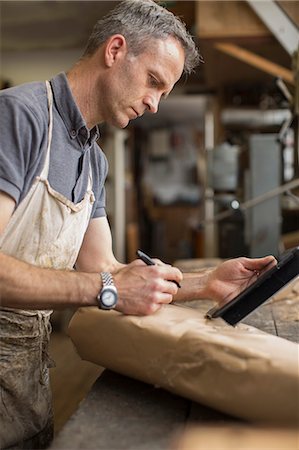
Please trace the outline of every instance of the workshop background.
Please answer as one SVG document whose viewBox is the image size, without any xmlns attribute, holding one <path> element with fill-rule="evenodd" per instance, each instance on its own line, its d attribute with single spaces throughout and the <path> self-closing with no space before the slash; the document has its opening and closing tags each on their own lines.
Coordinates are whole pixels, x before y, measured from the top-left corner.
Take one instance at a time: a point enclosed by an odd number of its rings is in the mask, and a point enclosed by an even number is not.
<svg viewBox="0 0 299 450">
<path fill-rule="evenodd" d="M 122 261 L 131 261 L 139 247 L 151 255 L 170 263 L 178 259 L 201 258 L 227 258 L 241 255 L 260 256 L 278 253 L 299 243 L 299 174 L 298 159 L 299 64 L 298 49 L 299 1 L 164 1 L 163 5 L 183 18 L 199 45 L 204 62 L 188 79 L 182 78 L 167 101 L 161 103 L 158 114 L 145 116 L 131 123 L 125 131 L 105 126 L 99 143 L 109 159 L 110 170 L 107 182 L 107 211 L 113 234 L 115 255 Z M 1 1 L 1 89 L 26 82 L 47 79 L 59 72 L 68 70 L 81 54 L 94 22 L 119 2 L 113 1 Z M 58 431 L 74 410 L 100 372 L 100 368 L 79 360 L 66 336 L 55 332 L 52 337 L 52 351 L 58 367 L 52 371 L 56 427 Z M 56 321 L 63 330 L 65 317 L 59 316 Z"/>
</svg>

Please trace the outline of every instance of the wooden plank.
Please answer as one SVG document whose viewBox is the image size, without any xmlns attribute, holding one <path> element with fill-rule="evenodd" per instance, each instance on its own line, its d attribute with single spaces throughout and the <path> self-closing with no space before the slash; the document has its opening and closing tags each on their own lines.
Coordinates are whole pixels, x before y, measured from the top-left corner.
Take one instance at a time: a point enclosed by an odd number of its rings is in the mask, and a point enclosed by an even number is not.
<svg viewBox="0 0 299 450">
<path fill-rule="evenodd" d="M 277 335 L 286 339 L 290 340 L 294 342 L 299 342 L 299 298 L 294 298 L 296 299 L 284 300 L 271 303 L 273 317 L 275 321 L 276 331 L 277 329 Z"/>
<path fill-rule="evenodd" d="M 227 43 L 219 43 L 221 42 L 215 44 L 215 48 L 237 59 L 242 61 L 275 77 L 280 77 L 286 82 L 292 85 L 295 85 L 294 77 L 291 70 L 289 70 L 277 64 L 271 62 L 266 59 L 255 54 L 236 45 Z"/>
<path fill-rule="evenodd" d="M 277 335 L 277 332 L 272 312 L 272 304 L 265 304 L 254 311 L 246 318 L 242 322 L 255 327 L 263 331 L 273 335 Z"/>
</svg>

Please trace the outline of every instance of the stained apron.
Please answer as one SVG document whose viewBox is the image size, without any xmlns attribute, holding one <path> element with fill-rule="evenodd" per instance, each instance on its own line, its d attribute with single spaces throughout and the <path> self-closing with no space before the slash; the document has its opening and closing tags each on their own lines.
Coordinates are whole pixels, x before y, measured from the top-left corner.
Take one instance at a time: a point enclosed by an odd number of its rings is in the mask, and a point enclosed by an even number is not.
<svg viewBox="0 0 299 450">
<path fill-rule="evenodd" d="M 0 307 L 0 448 L 45 448 L 50 443 L 53 433 L 53 419 L 51 395 L 49 381 L 49 367 L 51 363 L 48 354 L 48 346 L 51 329 L 50 322 L 51 310 L 25 310 Z M 82 201 L 76 204 L 51 188 L 48 179 L 53 123 L 53 97 L 50 83 L 46 81 L 49 114 L 48 139 L 45 162 L 41 174 L 37 177 L 28 193 L 14 212 L 0 239 L 0 252 L 40 267 L 73 270 L 90 218 L 94 197 L 92 190 L 92 173 L 90 167 L 87 191 Z"/>
</svg>

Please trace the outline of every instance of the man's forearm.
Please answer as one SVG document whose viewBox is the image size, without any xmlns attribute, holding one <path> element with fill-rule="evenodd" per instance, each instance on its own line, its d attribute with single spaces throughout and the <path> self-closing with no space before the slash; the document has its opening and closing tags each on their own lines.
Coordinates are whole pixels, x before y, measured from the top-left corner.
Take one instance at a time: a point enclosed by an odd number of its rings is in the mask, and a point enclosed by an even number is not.
<svg viewBox="0 0 299 450">
<path fill-rule="evenodd" d="M 174 297 L 174 301 L 187 301 L 194 300 L 205 299 L 209 298 L 207 288 L 207 279 L 209 272 L 214 269 L 207 269 L 199 272 L 185 273 L 183 275 L 183 279 L 181 283 L 181 287 L 177 293 Z"/>
<path fill-rule="evenodd" d="M 96 305 L 96 297 L 101 287 L 101 280 L 99 275 L 95 273 L 88 273 L 40 268 L 26 263 L 7 255 L 0 253 L 0 304 L 11 308 L 30 309 L 60 309 L 73 306 L 81 306 Z"/>
</svg>

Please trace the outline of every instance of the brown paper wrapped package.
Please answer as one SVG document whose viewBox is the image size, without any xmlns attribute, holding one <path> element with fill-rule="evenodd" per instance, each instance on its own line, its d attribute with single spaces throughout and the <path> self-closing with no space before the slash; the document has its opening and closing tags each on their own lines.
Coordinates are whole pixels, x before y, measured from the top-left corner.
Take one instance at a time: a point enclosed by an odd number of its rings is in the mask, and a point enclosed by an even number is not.
<svg viewBox="0 0 299 450">
<path fill-rule="evenodd" d="M 255 450 L 259 449 L 270 450 L 298 450 L 299 446 L 299 432 L 294 428 L 282 428 L 267 427 L 263 428 L 255 426 L 246 426 L 234 425 L 230 423 L 229 426 L 215 426 L 215 425 L 195 427 L 186 427 L 182 433 L 176 435 L 170 448 L 172 450 Z"/>
<path fill-rule="evenodd" d="M 284 339 L 265 333 L 247 325 L 241 324 L 234 328 L 226 324 L 220 319 L 209 321 L 204 318 L 204 312 L 190 308 L 172 305 L 166 305 L 152 316 L 126 316 L 114 311 L 102 311 L 93 307 L 79 309 L 72 319 L 69 328 L 69 334 L 81 358 L 123 374 L 163 388 L 231 415 L 252 421 L 276 422 L 292 424 L 298 421 L 299 376 L 298 367 L 298 345 Z"/>
</svg>

